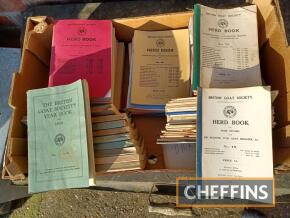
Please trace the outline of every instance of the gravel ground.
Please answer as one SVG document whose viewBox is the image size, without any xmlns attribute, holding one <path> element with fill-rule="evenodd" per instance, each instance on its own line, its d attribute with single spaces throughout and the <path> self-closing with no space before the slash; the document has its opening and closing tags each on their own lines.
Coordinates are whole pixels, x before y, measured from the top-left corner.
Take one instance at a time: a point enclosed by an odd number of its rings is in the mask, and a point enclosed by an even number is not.
<svg viewBox="0 0 290 218">
<path fill-rule="evenodd" d="M 2 217 L 18 218 L 27 217 L 25 218 L 44 217 L 52 217 L 56 218 L 61 217 L 67 218 L 74 217 L 148 217 L 168 217 L 164 215 L 156 213 L 149 213 L 148 208 L 148 193 L 111 192 L 107 191 L 101 191 L 86 189 L 73 189 L 71 190 L 54 191 L 40 194 L 36 194 L 29 198 L 25 201 L 19 202 L 19 205 L 15 205 L 16 209 L 12 211 L 12 213 Z M 234 209 L 228 209 L 217 208 L 213 209 L 197 209 L 193 210 L 193 216 L 196 217 L 241 217 L 243 209 L 236 208 Z M 161 196 L 154 196 L 154 201 L 157 200 L 157 202 L 171 200 L 173 203 L 172 198 Z M 183 217 L 181 216 L 173 216 L 176 217 Z"/>
</svg>

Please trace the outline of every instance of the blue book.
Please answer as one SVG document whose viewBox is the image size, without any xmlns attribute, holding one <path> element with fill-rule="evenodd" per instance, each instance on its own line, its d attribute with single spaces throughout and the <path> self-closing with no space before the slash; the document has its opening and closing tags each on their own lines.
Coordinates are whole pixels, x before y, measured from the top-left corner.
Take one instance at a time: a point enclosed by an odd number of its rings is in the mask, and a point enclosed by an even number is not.
<svg viewBox="0 0 290 218">
<path fill-rule="evenodd" d="M 129 140 L 122 140 L 124 141 L 119 141 L 104 143 L 94 143 L 94 149 L 95 151 L 102 150 L 115 149 L 128 147 L 132 147 L 135 145 Z"/>
</svg>

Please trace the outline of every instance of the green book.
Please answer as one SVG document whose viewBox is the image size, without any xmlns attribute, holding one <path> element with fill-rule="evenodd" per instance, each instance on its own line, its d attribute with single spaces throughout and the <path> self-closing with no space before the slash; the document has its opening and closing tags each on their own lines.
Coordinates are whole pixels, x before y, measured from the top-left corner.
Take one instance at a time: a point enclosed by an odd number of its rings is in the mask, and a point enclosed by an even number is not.
<svg viewBox="0 0 290 218">
<path fill-rule="evenodd" d="M 192 91 L 196 91 L 199 85 L 200 79 L 200 6 L 199 4 L 195 4 L 194 7 L 194 14 L 193 37 L 194 43 L 193 41 L 194 46 L 193 59 L 194 59 L 193 63 L 193 76 Z"/>
<path fill-rule="evenodd" d="M 32 90 L 27 91 L 28 121 L 28 165 L 29 163 L 28 185 L 29 193 L 33 193 L 59 189 L 87 187 L 94 184 L 95 175 L 93 142 L 88 89 L 86 80 L 79 80 L 71 84 L 47 88 Z"/>
<path fill-rule="evenodd" d="M 105 143 L 98 143 L 94 144 L 95 153 L 96 152 L 99 150 L 116 149 L 129 147 L 133 147 L 134 146 L 134 142 L 133 144 L 130 140 L 126 140 L 122 141 L 118 141 Z"/>
</svg>

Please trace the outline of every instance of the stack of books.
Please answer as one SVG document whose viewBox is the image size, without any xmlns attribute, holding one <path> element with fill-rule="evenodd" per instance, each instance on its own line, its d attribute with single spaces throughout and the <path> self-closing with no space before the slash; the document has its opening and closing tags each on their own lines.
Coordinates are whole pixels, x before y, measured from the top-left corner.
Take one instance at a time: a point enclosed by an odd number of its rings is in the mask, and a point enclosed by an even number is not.
<svg viewBox="0 0 290 218">
<path fill-rule="evenodd" d="M 159 139 L 158 140 L 158 144 L 168 144 L 186 142 L 186 143 L 191 142 L 196 142 L 196 131 L 197 109 L 197 97 L 190 97 L 186 98 L 182 98 L 174 99 L 170 101 L 166 104 L 165 110 L 167 119 L 166 129 L 162 131 Z"/>
<path fill-rule="evenodd" d="M 111 20 L 69 20 L 59 20 L 55 23 L 53 28 L 52 47 L 49 80 L 48 87 L 69 84 L 81 78 L 88 80 L 90 99 L 101 102 L 111 102 L 112 98 L 112 77 L 114 76 L 116 67 L 116 52 L 117 42 L 115 36 L 115 32 Z M 103 81 L 98 83 L 97 81 Z"/>
<path fill-rule="evenodd" d="M 179 30 L 155 31 L 143 31 L 135 30 L 133 39 L 129 46 L 129 58 L 130 68 L 128 89 L 127 106 L 128 111 L 134 114 L 153 113 L 164 113 L 165 105 L 169 100 L 176 98 L 190 97 L 190 69 L 189 44 L 184 42 L 189 42 L 189 34 L 188 29 L 177 29 Z"/>
<path fill-rule="evenodd" d="M 131 121 L 125 113 L 120 113 L 111 105 L 105 105 L 98 106 L 95 105 L 91 106 L 92 118 L 93 139 L 94 147 L 96 173 L 99 173 L 143 169 L 145 166 L 145 159 L 144 144 L 136 129 Z M 100 111 L 102 107 L 103 111 Z"/>
</svg>

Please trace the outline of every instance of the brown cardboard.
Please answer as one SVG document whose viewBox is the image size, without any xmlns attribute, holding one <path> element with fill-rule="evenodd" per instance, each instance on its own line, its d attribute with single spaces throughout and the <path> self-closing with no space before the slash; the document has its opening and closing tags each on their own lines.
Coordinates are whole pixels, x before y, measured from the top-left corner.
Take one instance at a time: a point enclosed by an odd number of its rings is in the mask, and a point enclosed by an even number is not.
<svg viewBox="0 0 290 218">
<path fill-rule="evenodd" d="M 48 71 L 52 30 L 52 20 L 45 17 L 28 18 L 25 34 L 23 49 L 23 53 L 19 73 L 14 75 L 12 82 L 9 103 L 13 109 L 10 127 L 8 137 L 7 148 L 5 153 L 3 177 L 15 180 L 24 179 L 27 174 L 27 147 L 26 143 L 27 133 L 27 129 L 21 122 L 22 117 L 26 115 L 26 91 L 30 89 L 45 87 L 48 81 Z M 266 83 L 279 91 L 280 95 L 275 105 L 275 111 L 278 118 L 278 126 L 283 127 L 288 122 L 288 101 L 284 97 L 290 89 L 290 49 L 287 45 L 283 27 L 281 24 L 281 18 L 277 12 L 277 9 L 271 0 L 252 0 L 258 7 L 258 21 L 260 52 L 262 73 Z M 119 41 L 127 43 L 131 41 L 135 29 L 144 30 L 163 30 L 183 28 L 187 28 L 189 19 L 192 15 L 192 11 L 183 13 L 167 14 L 124 19 L 116 19 L 112 21 L 116 31 L 116 36 Z M 157 157 L 157 164 L 147 164 L 146 169 L 160 169 L 164 168 L 163 161 L 162 147 L 156 144 L 156 140 L 165 124 L 165 117 L 144 116 L 136 115 L 133 119 L 140 134 L 144 137 L 145 145 L 147 152 L 147 157 Z M 290 169 L 290 147 L 285 147 L 281 148 L 280 145 L 288 144 L 288 138 L 290 135 L 289 126 L 285 128 L 274 130 L 273 134 L 274 138 L 274 160 L 275 164 L 283 165 L 285 169 Z M 124 105 L 124 98 L 128 84 L 128 57 L 125 55 L 125 62 L 123 80 L 122 100 L 121 105 Z M 48 24 L 41 34 L 33 32 L 34 27 L 44 21 Z M 281 140 L 281 135 L 286 136 Z M 280 104 L 285 105 L 281 108 Z M 282 117 L 287 117 L 286 119 L 282 119 Z M 127 47 L 125 52 L 128 53 Z"/>
<path fill-rule="evenodd" d="M 277 99 L 274 101 L 273 106 L 274 104 L 275 120 L 277 124 L 277 127 L 282 127 L 290 124 L 290 93 L 285 93 L 287 94 L 278 94 Z"/>
<path fill-rule="evenodd" d="M 280 128 L 274 129 L 273 132 L 274 143 L 275 145 L 279 145 L 279 147 L 289 147 L 290 149 L 290 125 L 287 125 L 287 126 Z"/>
<path fill-rule="evenodd" d="M 112 86 L 113 99 L 114 105 L 115 105 L 117 109 L 121 109 L 121 97 L 122 91 L 119 90 L 122 90 L 123 78 L 124 60 L 125 52 L 125 48 L 124 43 L 117 43 L 117 64 L 115 64 L 119 67 L 116 70 L 115 77 L 113 77 Z"/>
</svg>

